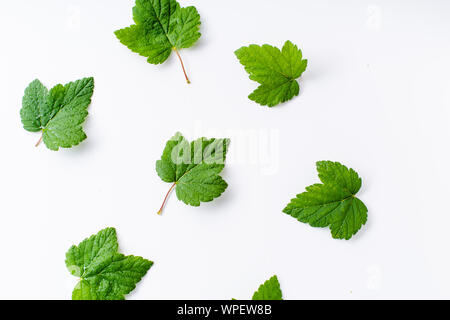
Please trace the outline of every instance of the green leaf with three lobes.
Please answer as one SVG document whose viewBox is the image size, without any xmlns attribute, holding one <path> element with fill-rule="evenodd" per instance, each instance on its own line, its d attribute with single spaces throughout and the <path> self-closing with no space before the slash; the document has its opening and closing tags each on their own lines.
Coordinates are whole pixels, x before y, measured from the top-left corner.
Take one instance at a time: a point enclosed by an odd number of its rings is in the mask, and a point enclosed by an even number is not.
<svg viewBox="0 0 450 320">
<path fill-rule="evenodd" d="M 247 47 L 242 47 L 234 52 L 235 54 L 249 75 L 249 78 L 261 84 L 254 92 L 249 95 L 249 99 L 253 100 L 261 105 L 272 107 L 280 103 L 286 102 L 299 94 L 299 85 L 296 79 L 300 77 L 307 67 L 307 60 L 302 58 L 302 53 L 300 49 L 290 41 L 286 41 L 282 50 L 266 44 L 261 46 L 253 44 Z"/>
<path fill-rule="evenodd" d="M 177 55 L 179 59 L 187 82 L 190 83 L 185 70 L 184 65 L 178 50 L 184 48 L 188 48 L 195 44 L 201 35 L 199 31 L 200 27 L 200 16 L 194 6 L 183 8 L 174 0 L 136 0 L 136 5 L 133 9 L 133 17 L 135 24 L 123 29 L 115 31 L 115 33 L 120 42 L 136 53 L 148 58 L 147 61 L 152 64 L 160 64 L 167 60 L 173 50 Z"/>
<path fill-rule="evenodd" d="M 264 282 L 254 294 L 252 298 L 252 300 L 283 300 L 282 297 L 282 293 L 279 282 L 276 275 L 274 275 L 268 280 Z"/>
<path fill-rule="evenodd" d="M 355 196 L 360 189 L 362 184 L 362 180 L 355 171 L 337 162 L 325 161 L 321 161 L 316 163 L 318 174 L 322 184 L 316 184 L 306 187 L 306 192 L 299 194 L 285 207 L 284 212 L 296 218 L 300 221 L 309 224 L 314 227 L 330 227 L 333 238 L 349 240 L 367 221 L 367 209 L 363 202 L 357 198 Z"/>
<path fill-rule="evenodd" d="M 147 272 L 154 263 L 139 256 L 128 256 L 118 253 L 118 243 L 115 228 L 107 228 L 102 230 L 97 234 L 90 237 L 81 242 L 78 246 L 72 246 L 66 254 L 66 265 L 71 274 L 81 279 L 74 289 L 72 295 L 72 300 L 123 300 L 125 295 L 135 289 L 136 285 Z"/>
<path fill-rule="evenodd" d="M 200 138 L 190 143 L 180 133 L 176 133 L 167 143 L 162 155 L 161 159 L 156 162 L 156 170 L 160 178 L 164 181 L 172 184 L 158 213 L 160 215 L 169 194 L 175 188 L 178 199 L 191 206 L 199 206 L 201 202 L 208 202 L 218 197 L 224 192 L 228 185 L 219 174 L 224 169 L 224 165 L 230 141 L 229 139 L 212 139 Z"/>
<path fill-rule="evenodd" d="M 94 88 L 94 78 L 85 78 L 80 80 L 63 85 L 59 84 L 53 87 L 49 92 L 39 80 L 35 80 L 26 88 L 20 113 L 24 129 L 31 132 L 37 132 L 42 131 L 42 135 L 36 146 L 43 140 L 48 149 L 56 151 L 60 148 L 69 148 L 78 144 L 87 138 L 82 128 L 82 125 L 88 114 L 87 109 L 91 102 Z"/>
</svg>

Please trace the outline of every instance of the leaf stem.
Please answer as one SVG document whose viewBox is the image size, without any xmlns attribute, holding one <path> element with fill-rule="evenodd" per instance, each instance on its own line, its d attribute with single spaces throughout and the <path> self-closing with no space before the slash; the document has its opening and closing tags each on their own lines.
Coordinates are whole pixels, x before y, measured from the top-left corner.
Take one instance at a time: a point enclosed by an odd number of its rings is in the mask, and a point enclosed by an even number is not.
<svg viewBox="0 0 450 320">
<path fill-rule="evenodd" d="M 38 147 L 42 141 L 43 139 L 43 135 L 41 135 L 40 139 L 38 141 L 35 146 L 36 147 Z"/>
<path fill-rule="evenodd" d="M 168 197 L 173 189 L 176 185 L 176 181 L 171 187 L 167 193 L 165 197 L 162 205 L 160 209 L 157 213 L 159 215 L 163 214 L 162 213 L 162 211 L 168 198 Z"/>
<path fill-rule="evenodd" d="M 183 61 L 177 49 L 177 48 L 174 47 L 173 49 L 177 55 L 180 61 L 183 71 L 184 74 L 187 82 L 189 84 L 191 83 L 186 73 Z"/>
</svg>

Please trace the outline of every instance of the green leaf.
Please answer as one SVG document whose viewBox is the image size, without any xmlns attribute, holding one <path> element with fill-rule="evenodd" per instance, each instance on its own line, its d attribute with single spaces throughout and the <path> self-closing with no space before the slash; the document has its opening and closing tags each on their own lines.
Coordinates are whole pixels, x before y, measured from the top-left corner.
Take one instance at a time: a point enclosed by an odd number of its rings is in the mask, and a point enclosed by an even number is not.
<svg viewBox="0 0 450 320">
<path fill-rule="evenodd" d="M 237 57 L 248 73 L 250 79 L 259 83 L 260 85 L 254 92 L 249 95 L 249 99 L 253 100 L 261 105 L 272 107 L 280 103 L 288 101 L 299 94 L 299 86 L 297 80 L 306 69 L 307 65 L 307 60 L 302 58 L 302 53 L 300 49 L 290 41 L 286 41 L 281 51 L 277 48 L 266 44 L 261 46 L 253 44 L 247 47 L 242 47 L 234 52 Z"/>
<path fill-rule="evenodd" d="M 337 162 L 325 161 L 321 161 L 317 163 L 317 170 L 322 184 L 315 184 L 306 188 L 306 192 L 297 195 L 286 207 L 283 211 L 302 222 L 307 223 L 314 227 L 330 227 L 333 238 L 349 240 L 367 221 L 367 209 L 363 202 L 354 196 L 360 190 L 362 183 L 361 179 L 355 171 Z"/>
<path fill-rule="evenodd" d="M 212 139 L 200 138 L 190 143 L 180 133 L 176 133 L 167 143 L 162 155 L 161 159 L 156 162 L 156 170 L 161 179 L 166 182 L 173 184 L 166 196 L 162 206 L 159 212 L 160 215 L 170 192 L 175 188 L 178 199 L 191 206 L 199 206 L 201 202 L 208 202 L 220 196 L 227 189 L 227 184 L 219 174 L 224 169 L 224 165 L 230 141 L 229 139 Z"/>
<path fill-rule="evenodd" d="M 72 246 L 66 254 L 66 265 L 70 273 L 80 279 L 72 294 L 72 300 L 123 300 L 125 295 L 131 292 L 154 263 L 141 257 L 133 256 L 128 256 L 118 253 L 118 245 L 115 228 L 107 228 L 102 230 L 97 234 L 90 237 L 81 242 L 78 246 Z"/>
<path fill-rule="evenodd" d="M 279 282 L 276 275 L 274 275 L 268 280 L 264 282 L 254 294 L 252 298 L 252 300 L 283 300 L 282 297 L 282 293 Z"/>
<path fill-rule="evenodd" d="M 191 47 L 199 39 L 201 35 L 199 31 L 200 25 L 200 16 L 194 6 L 183 8 L 174 0 L 136 0 L 136 5 L 133 9 L 133 17 L 135 24 L 115 32 L 118 39 L 132 51 L 148 58 L 147 61 L 152 64 L 160 64 L 166 61 L 174 49 L 181 63 L 187 82 L 190 83 L 185 71 L 183 63 L 177 49 L 187 48 Z"/>
<path fill-rule="evenodd" d="M 42 127 L 41 122 L 41 112 L 45 105 L 48 92 L 44 85 L 40 81 L 36 79 L 26 88 L 22 103 L 22 108 L 20 112 L 22 122 L 25 130 L 32 132 L 36 132 L 41 131 Z"/>
<path fill-rule="evenodd" d="M 22 108 L 20 112 L 22 122 L 25 129 L 32 132 L 42 131 L 42 139 L 47 147 L 51 150 L 57 151 L 60 147 L 67 148 L 77 145 L 85 139 L 86 135 L 83 130 L 82 126 L 88 114 L 87 109 L 90 104 L 94 88 L 94 78 L 85 78 L 80 80 L 66 84 L 65 86 L 58 84 L 49 91 L 43 86 L 39 80 L 33 81 L 25 91 Z M 40 139 L 36 147 L 41 141 Z"/>
</svg>

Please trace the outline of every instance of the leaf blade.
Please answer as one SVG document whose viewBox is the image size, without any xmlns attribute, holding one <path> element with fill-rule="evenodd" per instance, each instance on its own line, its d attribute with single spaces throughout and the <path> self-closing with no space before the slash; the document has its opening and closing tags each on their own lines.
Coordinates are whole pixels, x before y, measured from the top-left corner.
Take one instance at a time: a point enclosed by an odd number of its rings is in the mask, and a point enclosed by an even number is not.
<svg viewBox="0 0 450 320">
<path fill-rule="evenodd" d="M 227 153 L 231 139 L 207 139 L 203 137 L 196 140 L 190 143 L 178 132 L 167 142 L 160 160 L 156 160 L 156 170 L 160 178 L 165 182 L 174 183 L 175 191 L 178 199 L 188 205 L 194 206 L 198 206 L 203 202 L 209 202 L 220 196 L 226 189 L 228 185 L 219 174 L 223 171 Z M 158 213 L 160 214 L 167 198 L 167 195 L 162 206 Z"/>
<path fill-rule="evenodd" d="M 178 199 L 191 206 L 200 206 L 200 202 L 209 202 L 221 196 L 228 186 L 228 185 L 219 174 L 223 170 L 224 166 L 222 165 L 212 165 L 202 164 L 197 166 L 184 175 L 177 183 L 175 190 Z"/>
<path fill-rule="evenodd" d="M 95 295 L 97 300 L 124 300 L 126 294 L 128 294 L 135 289 L 137 284 L 149 270 L 153 264 L 153 262 L 137 256 L 126 256 L 122 254 L 116 253 L 108 265 L 102 269 L 99 273 L 86 278 L 90 285 L 94 289 Z"/>
<path fill-rule="evenodd" d="M 77 246 L 72 246 L 66 254 L 66 265 L 71 274 L 78 277 L 82 277 L 87 272 L 91 272 L 91 270 L 96 268 L 92 266 L 99 265 L 98 261 L 104 260 L 111 255 L 117 252 L 118 248 L 118 244 L 116 232 L 115 228 L 107 228 L 100 231 L 96 234 L 84 240 Z"/>
<path fill-rule="evenodd" d="M 361 186 L 361 179 L 355 171 L 337 162 L 325 161 L 318 161 L 317 166 L 319 177 L 323 183 L 312 185 L 306 188 L 306 191 L 293 198 L 283 210 L 283 212 L 292 216 L 301 222 L 306 223 L 313 227 L 330 227 L 332 238 L 349 240 L 352 236 L 356 234 L 367 221 L 367 208 L 362 201 L 355 197 Z"/>
<path fill-rule="evenodd" d="M 118 253 L 118 244 L 115 228 L 106 228 L 84 240 L 77 246 L 72 246 L 66 254 L 66 266 L 71 274 L 80 278 L 80 280 L 74 289 L 72 295 L 72 299 L 77 300 L 121 300 L 125 299 L 125 295 L 135 289 L 136 285 L 148 271 L 153 264 L 153 262 L 138 256 L 128 256 Z"/>
<path fill-rule="evenodd" d="M 51 150 L 57 151 L 60 147 L 65 148 L 69 148 L 77 145 L 87 138 L 86 134 L 83 130 L 82 125 L 88 115 L 87 109 L 90 104 L 94 89 L 94 79 L 91 77 L 68 83 L 63 89 L 58 89 L 58 97 L 50 114 L 51 118 L 43 129 L 43 140 L 46 146 Z"/>
<path fill-rule="evenodd" d="M 173 0 L 136 0 L 136 4 L 133 10 L 133 17 L 135 24 L 129 27 L 118 30 L 114 33 L 120 42 L 134 52 L 146 57 L 148 62 L 152 64 L 160 64 L 166 61 L 169 57 L 173 49 L 189 48 L 197 42 L 201 35 L 199 31 L 201 22 L 197 9 L 193 6 L 181 8 L 177 1 Z"/>
<path fill-rule="evenodd" d="M 302 53 L 300 49 L 290 41 L 286 41 L 281 50 L 273 46 L 265 44 L 261 46 L 253 44 L 246 47 L 242 47 L 234 52 L 239 61 L 244 67 L 248 74 L 250 79 L 259 83 L 261 85 L 252 93 L 248 98 L 262 105 L 272 107 L 281 103 L 288 101 L 299 94 L 299 88 L 297 80 L 306 69 L 307 65 L 307 60 L 302 58 Z"/>
<path fill-rule="evenodd" d="M 274 275 L 268 280 L 261 284 L 258 289 L 253 295 L 252 300 L 283 300 L 282 296 L 282 292 L 280 286 L 280 284 L 276 275 Z"/>
<path fill-rule="evenodd" d="M 26 88 L 22 102 L 22 107 L 20 111 L 21 120 L 25 130 L 32 132 L 37 132 L 41 131 L 42 127 L 41 118 L 41 109 L 47 98 L 48 92 L 47 88 L 37 79 L 36 79 Z"/>
</svg>

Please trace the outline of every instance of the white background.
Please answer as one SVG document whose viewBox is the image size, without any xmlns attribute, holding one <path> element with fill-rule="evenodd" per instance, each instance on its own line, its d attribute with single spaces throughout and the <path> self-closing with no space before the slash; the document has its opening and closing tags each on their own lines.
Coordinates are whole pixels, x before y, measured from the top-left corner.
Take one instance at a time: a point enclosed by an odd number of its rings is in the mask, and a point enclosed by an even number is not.
<svg viewBox="0 0 450 320">
<path fill-rule="evenodd" d="M 394 1 L 276 0 L 181 1 L 182 6 L 196 5 L 202 19 L 202 37 L 195 47 L 180 51 L 193 84 L 187 85 L 174 55 L 162 66 L 151 65 L 119 43 L 113 32 L 131 24 L 134 1 L 88 0 L 20 0 L 0 2 L 1 49 L 0 54 L 1 121 L 0 196 L 1 299 L 69 299 L 77 279 L 70 275 L 64 264 L 66 249 L 108 225 L 117 228 L 121 253 L 144 256 L 156 263 L 128 299 L 249 299 L 260 283 L 277 273 L 286 299 L 334 298 L 347 299 L 450 298 L 449 170 L 450 104 L 450 3 L 446 1 Z M 178 130 L 191 140 L 203 136 L 232 138 L 232 149 L 223 176 L 230 186 L 220 199 L 195 207 L 186 206 L 172 194 L 162 217 L 156 213 L 170 185 L 161 181 L 154 170 L 166 141 Z M 290 199 L 318 180 L 314 165 L 316 160 L 337 160 L 356 170 L 364 180 L 359 196 L 369 208 L 369 222 L 349 241 L 332 239 L 329 229 L 312 228 L 281 212 Z M 54 152 L 34 145 L 40 136 L 23 130 L 19 114 L 24 88 L 37 77 L 48 87 L 93 75 L 97 84 L 85 129 L 89 138 L 76 148 Z M 300 46 L 310 63 L 300 82 L 301 94 L 290 102 L 270 109 L 246 99 L 256 87 L 234 56 L 234 50 L 251 43 L 281 46 L 288 39 Z"/>
</svg>

